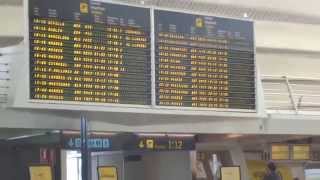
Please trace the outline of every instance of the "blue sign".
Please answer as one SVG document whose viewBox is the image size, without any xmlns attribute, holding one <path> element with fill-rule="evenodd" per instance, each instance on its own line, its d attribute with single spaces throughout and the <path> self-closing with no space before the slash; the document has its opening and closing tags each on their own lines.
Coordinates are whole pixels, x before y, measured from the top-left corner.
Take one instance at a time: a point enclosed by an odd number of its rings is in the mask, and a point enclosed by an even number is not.
<svg viewBox="0 0 320 180">
<path fill-rule="evenodd" d="M 111 147 L 110 139 L 108 138 L 89 138 L 88 141 L 88 148 L 91 149 L 110 149 Z M 75 149 L 80 149 L 81 147 L 81 138 L 77 138 L 73 137 L 75 138 L 70 138 L 67 143 L 68 148 Z"/>
</svg>

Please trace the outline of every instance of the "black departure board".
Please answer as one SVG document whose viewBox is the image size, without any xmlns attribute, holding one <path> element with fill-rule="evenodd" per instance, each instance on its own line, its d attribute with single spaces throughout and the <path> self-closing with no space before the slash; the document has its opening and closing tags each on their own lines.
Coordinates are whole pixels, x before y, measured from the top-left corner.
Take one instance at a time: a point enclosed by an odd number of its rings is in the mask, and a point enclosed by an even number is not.
<svg viewBox="0 0 320 180">
<path fill-rule="evenodd" d="M 191 107 L 213 108 L 236 109 L 255 109 L 255 72 L 253 22 L 231 19 L 159 10 L 154 10 L 155 37 L 156 97 L 156 104 L 162 106 Z"/>
<path fill-rule="evenodd" d="M 151 104 L 150 24 L 150 10 L 146 8 L 133 7 L 91 0 L 29 0 L 29 22 L 30 76 L 30 98 L 40 100 L 87 102 L 125 104 L 147 105 Z"/>
</svg>

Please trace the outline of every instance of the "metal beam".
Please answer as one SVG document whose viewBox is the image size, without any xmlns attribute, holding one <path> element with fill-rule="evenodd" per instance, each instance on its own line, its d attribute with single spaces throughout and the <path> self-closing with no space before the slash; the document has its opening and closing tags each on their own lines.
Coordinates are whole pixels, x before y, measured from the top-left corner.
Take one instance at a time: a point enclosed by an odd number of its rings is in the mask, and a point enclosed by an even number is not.
<svg viewBox="0 0 320 180">
<path fill-rule="evenodd" d="M 293 109 L 294 109 L 296 114 L 298 114 L 298 112 L 297 103 L 295 101 L 292 88 L 288 78 L 287 76 L 284 76 L 285 81 L 288 89 L 289 95 L 292 105 Z"/>
<path fill-rule="evenodd" d="M 81 116 L 81 154 L 81 161 L 82 159 L 81 166 L 82 170 L 81 172 L 82 176 L 82 180 L 90 180 L 90 174 L 91 165 L 90 167 L 91 161 L 91 156 L 90 151 L 88 147 L 88 121 L 86 116 L 82 115 Z"/>
</svg>

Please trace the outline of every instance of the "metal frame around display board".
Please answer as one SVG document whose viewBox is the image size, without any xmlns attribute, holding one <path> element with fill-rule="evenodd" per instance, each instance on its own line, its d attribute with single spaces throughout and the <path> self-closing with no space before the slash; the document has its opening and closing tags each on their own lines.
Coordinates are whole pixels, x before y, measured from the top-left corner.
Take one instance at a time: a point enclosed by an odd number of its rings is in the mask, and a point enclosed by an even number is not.
<svg viewBox="0 0 320 180">
<path fill-rule="evenodd" d="M 109 0 L 95 0 L 100 2 L 144 8 L 150 9 L 151 32 L 150 30 L 151 45 L 150 49 L 151 53 L 151 105 L 143 105 L 115 104 L 105 103 L 83 102 L 62 101 L 48 100 L 33 100 L 29 98 L 30 90 L 30 67 L 29 69 L 30 58 L 29 47 L 30 49 L 29 38 L 29 5 L 28 0 L 24 0 L 24 18 L 25 22 L 24 39 L 24 54 L 13 63 L 13 75 L 14 73 L 13 91 L 11 91 L 10 102 L 9 106 L 16 108 L 43 109 L 86 111 L 115 112 L 151 114 L 182 115 L 213 116 L 240 117 L 260 117 L 265 116 L 261 109 L 261 105 L 260 98 L 262 93 L 262 87 L 258 86 L 259 80 L 257 70 L 256 59 L 255 36 L 253 38 L 254 56 L 255 104 L 255 109 L 235 109 L 187 107 L 157 106 L 156 103 L 155 85 L 156 87 L 155 76 L 155 43 L 154 10 L 164 10 L 176 12 L 181 12 L 191 14 L 209 16 L 219 17 L 212 14 L 202 13 L 190 11 L 185 11 L 174 9 L 163 8 L 152 6 L 138 5 L 134 5 L 126 3 L 121 3 Z M 249 20 L 237 19 L 243 21 L 248 21 L 253 23 L 253 34 L 254 32 L 254 22 Z"/>
<path fill-rule="evenodd" d="M 196 11 L 187 10 L 187 11 L 179 9 L 169 8 L 163 8 L 155 6 L 151 6 L 152 15 L 151 19 L 152 23 L 151 30 L 152 34 L 151 34 L 153 42 L 151 43 L 154 49 L 151 52 L 152 62 L 154 62 L 150 65 L 155 66 L 155 36 L 154 11 L 156 10 L 160 10 L 174 12 L 193 15 L 205 16 L 209 16 L 227 19 L 242 21 L 247 22 L 251 22 L 253 25 L 253 44 L 254 50 L 253 48 L 254 60 L 254 77 L 255 99 L 255 107 L 257 107 L 253 110 L 247 109 L 238 109 L 212 108 L 190 107 L 185 107 L 165 106 L 159 106 L 155 104 L 154 103 L 155 108 L 164 109 L 184 110 L 201 111 L 215 111 L 222 112 L 220 111 L 227 112 L 236 112 L 253 113 L 257 113 L 258 110 L 260 105 L 258 99 L 259 99 L 258 94 L 258 80 L 257 78 L 259 74 L 258 73 L 256 60 L 255 31 L 254 25 L 255 27 L 254 21 L 234 18 L 228 18 L 214 15 L 214 14 L 198 12 Z M 154 70 L 152 79 L 153 78 L 155 82 L 155 67 L 153 67 Z M 154 84 L 152 88 L 153 88 L 154 94 L 156 94 L 155 89 L 156 85 Z"/>
</svg>

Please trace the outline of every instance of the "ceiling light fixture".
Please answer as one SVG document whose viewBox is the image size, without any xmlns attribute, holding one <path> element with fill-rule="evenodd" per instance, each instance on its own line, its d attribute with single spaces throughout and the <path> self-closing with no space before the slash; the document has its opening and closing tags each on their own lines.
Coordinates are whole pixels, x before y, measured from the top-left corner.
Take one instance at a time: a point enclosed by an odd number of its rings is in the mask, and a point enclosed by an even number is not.
<svg viewBox="0 0 320 180">
<path fill-rule="evenodd" d="M 243 14 L 243 18 L 248 18 L 249 17 L 247 13 L 246 12 Z"/>
<path fill-rule="evenodd" d="M 229 134 L 228 133 L 227 138 L 231 138 L 230 139 L 243 137 L 245 135 L 239 134 Z"/>
</svg>

